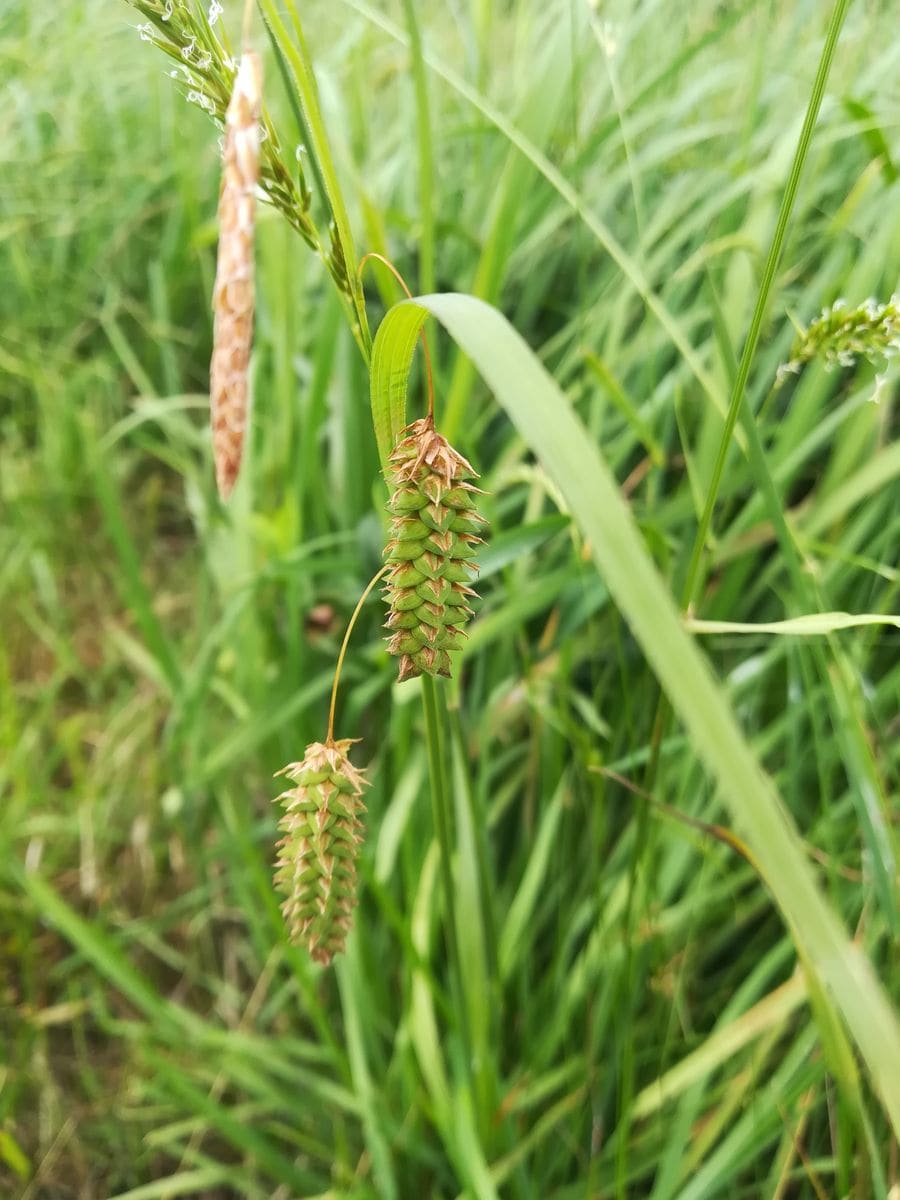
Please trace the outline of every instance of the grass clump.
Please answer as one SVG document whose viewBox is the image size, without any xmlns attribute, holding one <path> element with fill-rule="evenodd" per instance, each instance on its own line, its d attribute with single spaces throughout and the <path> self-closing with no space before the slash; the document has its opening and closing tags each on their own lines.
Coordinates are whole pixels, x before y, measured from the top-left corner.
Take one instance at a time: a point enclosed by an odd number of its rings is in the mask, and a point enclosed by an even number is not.
<svg viewBox="0 0 900 1200">
<path fill-rule="evenodd" d="M 378 602 L 364 600 L 342 674 L 339 723 L 367 746 L 366 841 L 356 846 L 354 927 L 327 971 L 290 940 L 272 883 L 272 772 L 321 738 L 341 633 L 388 540 L 383 467 L 366 409 L 368 352 L 349 230 L 427 290 L 469 292 L 499 307 L 538 355 L 625 495 L 658 580 L 675 597 L 694 579 L 692 619 L 715 624 L 703 644 L 724 698 L 798 831 L 805 866 L 889 994 L 896 992 L 894 881 L 898 669 L 892 617 L 899 597 L 896 418 L 890 376 L 875 407 L 868 364 L 804 371 L 773 392 L 778 365 L 792 357 L 789 312 L 818 313 L 831 297 L 892 296 L 900 268 L 890 211 L 898 152 L 888 98 L 900 64 L 889 5 L 850 6 L 747 363 L 740 360 L 826 30 L 823 15 L 802 4 L 548 6 L 405 7 L 401 25 L 366 3 L 266 4 L 257 40 L 268 78 L 256 249 L 259 288 L 251 375 L 256 409 L 229 505 L 217 498 L 206 417 L 220 122 L 233 87 L 236 13 L 193 4 L 144 5 L 165 61 L 135 33 L 127 5 L 65 2 L 48 7 L 13 3 L 0 48 L 14 119 L 0 129 L 7 171 L 0 192 L 0 418 L 3 422 L 0 743 L 5 1064 L 0 1079 L 0 1193 L 18 1197 L 281 1196 L 537 1198 L 887 1196 L 896 1182 L 887 1094 L 850 1039 L 872 1007 L 845 1026 L 800 954 L 810 928 L 787 929 L 748 851 L 743 827 L 703 765 L 702 738 L 679 717 L 660 727 L 659 665 L 632 632 L 617 581 L 589 560 L 616 554 L 603 511 L 587 539 L 569 498 L 577 485 L 588 508 L 597 483 L 548 471 L 556 447 L 510 425 L 465 356 L 443 335 L 435 357 L 436 427 L 480 471 L 491 540 L 478 550 L 480 602 L 447 682 L 427 675 L 399 685 Z M 296 814 L 318 890 L 339 857 L 313 839 L 345 791 Z M 390 277 L 373 273 L 367 311 L 375 321 L 396 297 Z M 787 615 L 826 631 L 814 638 L 776 632 Z M 407 418 L 386 414 L 383 440 L 395 447 Z M 833 613 L 868 617 L 861 627 L 828 627 Z M 732 391 L 736 436 L 722 441 Z"/>
</svg>

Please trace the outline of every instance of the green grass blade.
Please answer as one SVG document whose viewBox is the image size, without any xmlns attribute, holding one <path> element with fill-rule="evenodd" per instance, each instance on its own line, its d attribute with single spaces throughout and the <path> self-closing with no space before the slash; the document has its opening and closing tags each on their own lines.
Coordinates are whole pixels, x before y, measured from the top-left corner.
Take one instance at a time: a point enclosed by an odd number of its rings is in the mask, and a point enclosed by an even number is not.
<svg viewBox="0 0 900 1200">
<path fill-rule="evenodd" d="M 398 369 L 397 362 L 410 362 L 418 339 L 421 321 L 413 308 L 398 306 L 393 311 L 397 313 L 394 337 L 390 345 L 376 339 L 372 352 L 370 368 L 370 388 L 372 417 L 382 470 L 387 473 L 389 455 L 399 440 L 399 436 L 406 423 L 406 405 L 408 370 Z"/>
<path fill-rule="evenodd" d="M 388 1140 L 383 1132 L 377 1091 L 374 1087 L 367 1059 L 362 1029 L 363 1014 L 365 1005 L 365 992 L 360 970 L 355 936 L 350 943 L 346 957 L 337 961 L 336 972 L 341 995 L 347 1051 L 356 1093 L 359 1098 L 367 1145 L 372 1158 L 375 1177 L 379 1186 L 379 1194 L 387 1200 L 395 1200 L 399 1194 Z"/>
<path fill-rule="evenodd" d="M 186 1171 L 181 1171 L 162 1179 L 117 1194 L 109 1200 L 173 1200 L 179 1196 L 190 1196 L 209 1191 L 220 1185 L 227 1185 L 231 1174 L 226 1168 L 200 1168 Z"/>
<path fill-rule="evenodd" d="M 501 975 L 505 981 L 510 975 L 533 917 L 536 904 L 541 891 L 547 887 L 547 872 L 559 822 L 567 796 L 567 782 L 564 778 L 555 792 L 541 822 L 525 872 L 511 904 L 500 936 L 499 955 Z"/>
<path fill-rule="evenodd" d="M 409 321 L 404 309 L 417 310 L 423 323 L 428 312 L 434 313 L 472 360 L 520 433 L 560 489 L 589 544 L 597 566 L 686 729 L 695 748 L 720 787 L 738 829 L 746 839 L 797 944 L 828 987 L 864 1057 L 895 1129 L 900 1131 L 900 1032 L 895 1014 L 866 957 L 854 946 L 820 893 L 793 822 L 741 732 L 724 692 L 685 630 L 672 598 L 656 570 L 609 470 L 568 401 L 530 349 L 499 312 L 473 297 L 450 294 L 417 298 L 392 309 L 377 332 L 384 356 L 394 366 L 387 376 L 393 381 L 410 368 L 398 356 L 409 343 Z M 392 354 L 394 321 L 398 322 L 397 358 Z"/>
<path fill-rule="evenodd" d="M 686 617 L 685 626 L 690 632 L 698 634 L 769 634 L 806 637 L 827 635 L 838 630 L 863 626 L 888 625 L 900 628 L 900 615 L 888 614 L 854 614 L 843 612 L 823 612 L 804 615 L 771 622 L 734 622 Z"/>
<path fill-rule="evenodd" d="M 421 36 L 414 0 L 404 0 L 404 12 L 409 35 L 412 58 L 411 62 L 416 103 L 417 148 L 418 154 L 419 206 L 421 226 L 419 238 L 419 282 L 421 292 L 431 292 L 435 285 L 434 157 L 433 153 L 428 86 Z"/>
<path fill-rule="evenodd" d="M 729 1061 L 745 1046 L 764 1033 L 782 1026 L 808 998 L 803 974 L 798 972 L 788 981 L 733 1021 L 711 1034 L 701 1045 L 642 1091 L 635 1099 L 633 1113 L 635 1119 L 644 1118 L 700 1082 Z"/>
<path fill-rule="evenodd" d="M 725 408 L 719 389 L 680 323 L 653 289 L 640 266 L 599 217 L 588 209 L 582 197 L 547 156 L 516 128 L 513 122 L 484 98 L 455 71 L 427 53 L 423 56 L 429 66 L 506 137 L 511 144 L 534 166 L 590 231 L 614 261 L 676 346 L 704 391 L 724 416 Z M 348 4 L 404 45 L 408 41 L 396 25 L 361 0 L 344 0 Z"/>
<path fill-rule="evenodd" d="M 727 414 L 690 561 L 682 597 L 682 608 L 687 609 L 695 597 L 700 579 L 702 559 L 722 478 L 735 429 L 741 412 L 745 392 L 768 304 L 770 294 L 782 252 L 802 173 L 809 151 L 825 88 L 850 0 L 837 0 L 833 10 L 802 128 L 783 197 L 750 325 L 730 394 Z"/>
<path fill-rule="evenodd" d="M 25 870 L 14 859 L 9 868 L 17 885 L 29 898 L 43 915 L 97 970 L 161 1031 L 183 1037 L 201 1024 L 194 1015 L 161 997 L 150 980 L 130 963 L 115 940 L 95 922 L 90 922 L 80 915 L 58 895 L 57 891 L 39 876 Z"/>
</svg>

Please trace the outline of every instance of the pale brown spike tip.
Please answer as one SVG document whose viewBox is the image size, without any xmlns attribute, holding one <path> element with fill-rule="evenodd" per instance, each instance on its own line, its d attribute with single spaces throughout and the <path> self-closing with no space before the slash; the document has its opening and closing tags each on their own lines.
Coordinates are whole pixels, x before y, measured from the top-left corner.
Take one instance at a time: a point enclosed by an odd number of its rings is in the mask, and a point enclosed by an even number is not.
<svg viewBox="0 0 900 1200">
<path fill-rule="evenodd" d="M 253 330 L 254 298 L 254 246 L 256 189 L 259 177 L 259 163 L 262 68 L 259 56 L 249 50 L 241 58 L 226 116 L 223 158 L 223 173 L 218 212 L 219 234 L 216 277 L 213 296 L 214 334 L 210 374 L 211 421 L 217 486 L 223 500 L 229 497 L 240 469 L 248 413 L 248 376 Z"/>
</svg>

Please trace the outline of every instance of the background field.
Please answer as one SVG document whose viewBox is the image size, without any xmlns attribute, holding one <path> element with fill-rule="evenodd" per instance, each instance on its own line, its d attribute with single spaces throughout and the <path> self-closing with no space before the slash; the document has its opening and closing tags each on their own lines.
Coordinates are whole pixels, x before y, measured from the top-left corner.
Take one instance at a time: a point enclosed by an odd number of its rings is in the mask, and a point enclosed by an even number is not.
<svg viewBox="0 0 900 1200">
<path fill-rule="evenodd" d="M 660 689 L 550 483 L 452 342 L 435 329 L 439 423 L 482 473 L 491 532 L 461 688 L 450 693 L 462 987 L 448 969 L 417 684 L 395 685 L 377 597 L 366 606 L 347 661 L 338 722 L 372 779 L 356 933 L 337 969 L 321 970 L 287 944 L 272 886 L 278 769 L 324 733 L 328 689 L 343 625 L 381 558 L 385 519 L 364 367 L 322 265 L 271 209 L 261 212 L 253 438 L 240 486 L 226 511 L 215 496 L 205 409 L 218 180 L 217 130 L 179 93 L 124 2 L 0 0 L 0 504 L 0 1030 L 0 1195 L 32 1198 L 305 1197 L 491 1198 L 885 1196 L 900 1167 L 885 1115 L 840 1033 L 817 1024 L 791 938 L 756 872 L 719 828 L 729 820 L 683 729 L 667 723 L 649 804 L 643 795 Z M 820 0 L 504 4 L 494 0 L 420 5 L 432 130 L 429 177 L 401 4 L 314 0 L 301 6 L 358 247 L 388 253 L 416 290 L 476 291 L 507 315 L 571 398 L 621 484 L 660 572 L 681 592 L 723 426 L 723 415 L 823 42 L 829 7 Z M 795 328 L 837 298 L 890 297 L 900 279 L 900 46 L 892 4 L 855 2 L 844 27 L 747 389 L 769 470 L 805 561 L 800 582 L 779 550 L 749 463 L 736 442 L 720 490 L 700 617 L 765 622 L 808 611 L 898 612 L 900 583 L 896 373 L 880 392 L 869 364 L 830 373 L 817 363 L 773 392 Z M 896 997 L 892 841 L 900 764 L 900 631 L 873 626 L 814 640 L 764 634 L 707 636 L 702 644 L 808 845 L 825 893 Z M 587 218 L 599 217 L 679 323 L 711 386 L 705 390 Z M 511 123 L 568 182 L 566 196 L 513 145 Z M 366 279 L 373 329 L 397 291 L 375 272 Z M 296 128 L 272 61 L 271 108 L 288 139 Z"/>
</svg>

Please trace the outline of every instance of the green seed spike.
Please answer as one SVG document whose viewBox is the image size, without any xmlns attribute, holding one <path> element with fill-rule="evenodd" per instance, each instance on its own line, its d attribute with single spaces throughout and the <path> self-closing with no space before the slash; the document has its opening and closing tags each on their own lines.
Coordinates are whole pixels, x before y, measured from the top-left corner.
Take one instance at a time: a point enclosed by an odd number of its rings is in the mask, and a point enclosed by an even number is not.
<svg viewBox="0 0 900 1200">
<path fill-rule="evenodd" d="M 385 552 L 390 567 L 385 594 L 390 610 L 386 627 L 392 631 L 388 646 L 390 652 L 400 657 L 399 681 L 423 674 L 450 676 L 450 652 L 461 648 L 462 628 L 472 611 L 468 602 L 477 595 L 469 584 L 477 570 L 474 560 L 481 538 L 478 533 L 486 524 L 472 506 L 479 489 L 468 481 L 478 477 L 469 463 L 435 430 L 431 415 L 408 425 L 390 457 L 392 494 L 387 507 L 392 516 L 389 542 Z"/>
<path fill-rule="evenodd" d="M 843 299 L 838 299 L 813 320 L 807 329 L 799 329 L 791 353 L 791 359 L 779 367 L 776 376 L 776 386 L 780 386 L 789 375 L 800 373 L 804 364 L 819 357 L 828 369 L 852 367 L 862 356 L 884 370 L 888 361 L 900 354 L 900 295 L 894 295 L 885 304 L 871 298 L 851 310 Z"/>
<path fill-rule="evenodd" d="M 281 833 L 274 885 L 288 897 L 281 906 L 292 942 L 306 944 L 313 959 L 324 964 L 344 948 L 351 921 L 352 908 L 357 904 L 356 859 L 363 832 L 361 814 L 366 810 L 361 798 L 366 783 L 361 773 L 350 762 L 347 754 L 353 738 L 308 745 L 302 762 L 291 764 L 282 771 L 295 785 L 278 797 L 286 810 L 279 823 Z"/>
</svg>

